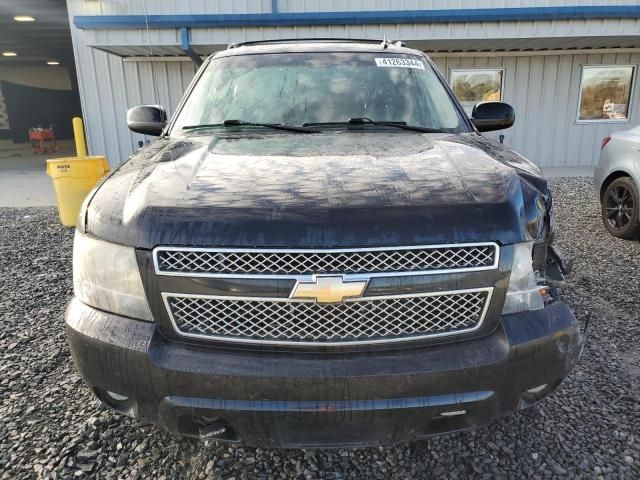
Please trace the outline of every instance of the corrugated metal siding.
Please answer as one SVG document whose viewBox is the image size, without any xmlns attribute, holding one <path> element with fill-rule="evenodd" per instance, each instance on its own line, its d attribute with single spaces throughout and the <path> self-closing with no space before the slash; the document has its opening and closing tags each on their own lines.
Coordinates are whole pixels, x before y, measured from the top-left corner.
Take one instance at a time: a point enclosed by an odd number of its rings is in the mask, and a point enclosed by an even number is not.
<svg viewBox="0 0 640 480">
<path fill-rule="evenodd" d="M 490 134 L 492 138 L 498 138 L 501 134 L 505 136 L 504 142 L 540 166 L 560 166 L 593 165 L 597 160 L 602 138 L 613 131 L 624 130 L 640 123 L 640 88 L 635 84 L 632 93 L 630 123 L 577 123 L 579 91 L 582 65 L 616 64 L 621 65 L 640 65 L 640 52 L 636 53 L 520 56 L 436 57 L 434 61 L 447 80 L 452 69 L 503 68 L 505 72 L 503 94 L 503 100 L 515 106 L 517 122 L 511 129 Z M 638 71 L 634 82 L 638 81 Z"/>
<path fill-rule="evenodd" d="M 493 8 L 543 7 L 566 6 L 614 5 L 637 5 L 637 0 L 458 0 L 294 0 L 278 0 L 278 11 L 283 12 L 341 11 L 394 10 Z M 155 14 L 214 14 L 271 13 L 271 0 L 237 0 L 221 1 L 199 0 L 183 0 L 179 2 L 162 0 L 146 0 L 146 8 L 147 12 Z M 74 14 L 120 15 L 125 14 L 144 14 L 145 4 L 142 0 L 100 0 L 94 3 L 83 0 L 83 4 L 74 5 Z M 90 10 L 87 14 L 80 12 Z M 72 0 L 68 3 L 78 3 Z"/>
<path fill-rule="evenodd" d="M 371 38 L 381 39 L 385 34 L 387 38 L 407 40 L 416 48 L 441 51 L 538 49 L 625 47 L 635 47 L 639 45 L 640 19 L 608 19 L 604 20 L 560 20 L 540 22 L 505 22 L 396 24 L 293 26 L 249 28 L 195 28 L 191 30 L 191 44 L 207 53 L 223 48 L 229 43 L 260 39 L 330 37 Z M 180 34 L 178 29 L 164 29 L 147 31 L 143 29 L 78 30 L 84 40 L 84 44 L 117 52 L 130 56 L 148 54 L 149 43 L 156 48 L 156 52 L 180 54 Z"/>
<path fill-rule="evenodd" d="M 283 12 L 332 11 L 398 10 L 449 9 L 499 8 L 545 7 L 566 6 L 612 5 L 636 5 L 638 0 L 566 0 L 560 1 L 538 0 L 378 0 L 374 1 L 366 0 L 279 0 L 278 5 L 279 10 Z"/>
<path fill-rule="evenodd" d="M 546 42 L 542 48 L 563 48 L 572 41 L 566 37 L 606 37 L 611 35 L 628 36 L 636 46 L 640 28 L 640 19 L 610 20 L 595 20 L 535 22 L 507 22 L 493 23 L 489 22 L 444 24 L 357 25 L 340 25 L 250 28 L 205 28 L 192 30 L 191 37 L 193 45 L 224 45 L 231 42 L 260 39 L 283 38 L 343 37 L 358 38 L 382 38 L 385 34 L 388 38 L 404 40 L 426 45 L 438 39 L 443 49 L 447 49 L 447 43 L 454 39 L 464 39 L 471 48 L 479 41 L 489 41 L 484 49 L 508 49 L 517 48 L 505 39 L 523 39 L 527 42 L 545 38 L 550 39 L 556 38 L 555 43 Z M 593 48 L 603 46 L 595 38 Z M 623 43 L 611 46 L 628 46 Z"/>
<path fill-rule="evenodd" d="M 499 67 L 505 69 L 504 99 L 516 107 L 517 123 L 512 129 L 491 135 L 496 139 L 502 132 L 506 142 L 540 165 L 591 165 L 596 160 L 601 138 L 610 132 L 640 123 L 640 88 L 634 88 L 630 123 L 576 124 L 581 64 L 640 64 L 640 53 L 591 55 L 437 57 L 435 61 L 447 77 L 451 68 Z M 147 31 L 121 31 L 97 32 L 81 31 L 71 27 L 90 153 L 106 155 L 112 166 L 122 163 L 137 147 L 137 142 L 144 137 L 129 132 L 125 124 L 126 108 L 143 103 L 155 103 L 151 62 L 124 62 L 122 58 L 89 47 L 100 44 L 133 45 L 144 53 L 147 49 Z M 637 34 L 640 30 L 638 21 L 605 21 L 549 22 L 507 22 L 496 24 L 349 26 L 212 29 L 192 30 L 193 44 L 220 44 L 251 39 L 311 36 L 341 36 L 381 38 L 384 33 L 391 38 L 452 38 L 455 34 L 467 39 L 525 37 L 533 32 L 539 37 L 583 34 L 602 35 Z M 504 0 L 411 0 L 370 2 L 363 0 L 279 0 L 279 10 L 333 10 L 514 7 L 607 4 L 634 4 L 638 1 L 548 1 L 520 0 L 515 2 Z M 245 0 L 230 2 L 195 0 L 179 2 L 147 0 L 147 11 L 160 14 L 179 13 L 243 13 L 270 12 L 271 0 Z M 159 101 L 172 113 L 194 72 L 191 62 L 155 62 Z M 83 0 L 68 0 L 69 15 L 132 14 L 145 12 L 141 1 L 105 0 L 90 2 Z M 179 45 L 178 32 L 174 30 L 150 31 L 151 43 L 158 45 Z"/>
<path fill-rule="evenodd" d="M 640 64 L 640 53 L 585 55 L 493 56 L 463 57 L 437 57 L 433 60 L 448 79 L 451 69 L 488 68 L 503 68 L 505 72 L 504 81 L 504 100 L 514 106 L 517 116 L 516 125 L 510 129 L 490 134 L 494 139 L 504 134 L 505 142 L 540 166 L 557 166 L 592 165 L 597 160 L 601 139 L 611 132 L 626 129 L 640 122 L 640 88 L 634 88 L 631 104 L 631 121 L 627 123 L 599 123 L 579 124 L 576 120 L 577 115 L 581 66 L 589 64 Z M 155 103 L 151 62 L 123 62 L 121 58 L 94 50 L 88 49 L 81 75 L 85 115 L 91 152 L 95 154 L 106 153 L 112 166 L 120 163 L 133 152 L 142 136 L 128 132 L 125 123 L 126 110 L 135 104 Z M 191 62 L 155 62 L 159 100 L 172 114 L 195 71 Z"/>
<path fill-rule="evenodd" d="M 197 0 L 183 0 L 179 1 L 155 0 L 98 0 L 95 7 L 80 5 L 75 5 L 80 11 L 84 8 L 94 8 L 98 12 L 86 14 L 110 15 L 145 14 L 145 10 L 150 14 L 197 14 L 201 13 L 216 14 L 271 13 L 271 0 L 229 0 L 225 1 Z M 79 15 L 83 14 L 74 8 L 74 14 Z M 77 0 L 68 0 L 68 3 L 77 3 Z M 82 0 L 83 4 L 89 2 Z"/>
<path fill-rule="evenodd" d="M 412 41 L 417 48 L 433 50 L 473 50 L 475 46 L 484 50 L 528 48 L 570 48 L 573 43 L 574 48 L 625 47 L 638 46 L 640 19 L 615 19 L 593 20 L 524 21 L 520 22 L 488 22 L 382 25 L 333 25 L 249 28 L 199 28 L 192 31 L 190 42 L 205 54 L 232 42 L 270 38 L 331 36 L 358 38 L 381 38 L 384 34 L 389 38 Z M 278 10 L 282 13 L 322 12 L 333 11 L 461 9 L 608 5 L 636 5 L 638 0 L 568 0 L 560 1 L 536 0 L 383 0 L 278 0 Z M 163 55 L 179 54 L 180 36 L 178 29 L 151 30 L 148 34 L 145 29 L 115 29 L 111 30 L 87 30 L 82 32 L 84 43 L 124 55 L 140 55 L 150 42 Z M 202 0 L 187 0 L 179 2 L 169 2 L 162 0 L 146 0 L 146 12 L 157 14 L 238 14 L 271 12 L 271 0 L 212 1 Z M 125 0 L 99 0 L 91 3 L 84 0 L 68 0 L 69 16 L 82 15 L 145 14 L 145 2 Z M 590 37 L 609 38 L 605 41 L 593 40 L 593 45 L 588 44 Z M 522 42 L 537 41 L 539 43 L 522 47 Z M 498 39 L 514 39 L 502 46 Z"/>
<path fill-rule="evenodd" d="M 89 150 L 93 154 L 106 155 L 111 167 L 116 166 L 126 160 L 137 147 L 139 140 L 146 141 L 144 136 L 130 132 L 126 125 L 126 110 L 134 105 L 160 103 L 172 114 L 189 82 L 195 73 L 193 62 L 153 62 L 157 86 L 158 100 L 156 100 L 153 85 L 152 62 L 124 62 L 122 58 L 89 48 L 76 49 L 76 62 L 82 66 L 78 71 L 78 77 Z"/>
</svg>

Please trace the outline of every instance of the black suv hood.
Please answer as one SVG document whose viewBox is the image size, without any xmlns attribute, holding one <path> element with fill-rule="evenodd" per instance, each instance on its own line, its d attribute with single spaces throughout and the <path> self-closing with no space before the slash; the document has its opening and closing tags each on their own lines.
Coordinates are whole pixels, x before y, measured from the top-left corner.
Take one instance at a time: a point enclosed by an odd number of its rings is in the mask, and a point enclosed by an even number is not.
<svg viewBox="0 0 640 480">
<path fill-rule="evenodd" d="M 160 139 L 137 152 L 98 187 L 87 208 L 85 230 L 98 238 L 142 248 L 152 248 L 157 245 L 317 247 L 399 245 L 493 241 L 505 244 L 527 240 L 540 234 L 538 226 L 550 203 L 546 183 L 535 166 L 507 148 L 476 134 L 454 135 L 369 130 L 365 132 L 349 132 L 325 134 L 281 134 L 198 136 L 180 139 Z"/>
</svg>

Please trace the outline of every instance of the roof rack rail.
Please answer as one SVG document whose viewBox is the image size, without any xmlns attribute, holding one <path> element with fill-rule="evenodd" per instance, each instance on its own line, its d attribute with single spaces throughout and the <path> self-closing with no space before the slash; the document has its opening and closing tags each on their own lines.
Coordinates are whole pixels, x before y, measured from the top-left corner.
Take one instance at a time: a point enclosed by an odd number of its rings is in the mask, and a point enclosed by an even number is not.
<svg viewBox="0 0 640 480">
<path fill-rule="evenodd" d="M 386 45 L 392 44 L 398 46 L 405 46 L 404 42 L 400 41 L 393 42 L 389 42 L 385 39 L 382 40 L 378 39 L 335 38 L 329 37 L 319 37 L 317 38 L 293 38 L 283 39 L 261 40 L 238 42 L 229 44 L 227 48 L 231 49 L 244 46 L 267 44 L 292 43 L 317 42 L 338 43 L 368 43 Z"/>
</svg>

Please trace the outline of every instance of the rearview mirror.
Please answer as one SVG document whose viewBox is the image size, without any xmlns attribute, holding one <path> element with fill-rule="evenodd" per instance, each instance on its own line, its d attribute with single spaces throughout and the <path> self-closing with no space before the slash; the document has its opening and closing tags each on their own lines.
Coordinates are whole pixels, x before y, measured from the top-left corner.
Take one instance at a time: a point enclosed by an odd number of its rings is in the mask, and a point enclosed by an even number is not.
<svg viewBox="0 0 640 480">
<path fill-rule="evenodd" d="M 134 107 L 128 110 L 127 115 L 127 123 L 128 127 L 131 131 L 147 135 L 155 136 L 159 136 L 162 132 L 166 123 L 167 117 L 165 109 L 161 106 L 157 105 L 143 105 Z"/>
<path fill-rule="evenodd" d="M 515 121 L 515 114 L 514 110 L 509 104 L 502 102 L 487 101 L 476 104 L 473 109 L 471 119 L 473 123 L 479 131 L 484 132 L 505 129 L 511 127 Z"/>
</svg>

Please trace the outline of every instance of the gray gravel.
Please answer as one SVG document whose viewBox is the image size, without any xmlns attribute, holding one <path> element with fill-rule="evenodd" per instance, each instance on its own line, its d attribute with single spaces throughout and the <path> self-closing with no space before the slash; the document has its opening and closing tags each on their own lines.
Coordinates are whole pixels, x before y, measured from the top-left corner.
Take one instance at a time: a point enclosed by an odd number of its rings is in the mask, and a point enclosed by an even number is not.
<svg viewBox="0 0 640 480">
<path fill-rule="evenodd" d="M 558 212 L 559 246 L 575 259 L 575 270 L 564 296 L 581 319 L 591 316 L 590 341 L 577 368 L 556 393 L 537 406 L 475 431 L 446 435 L 411 445 L 353 450 L 263 450 L 184 440 L 102 408 L 75 373 L 63 332 L 63 311 L 72 291 L 70 267 L 72 232 L 59 226 L 54 209 L 0 209 L 0 479 L 43 478 L 117 478 L 334 479 L 404 479 L 446 477 L 562 478 L 573 477 L 640 478 L 640 243 L 612 239 L 601 225 L 590 179 L 557 179 L 552 182 Z"/>
</svg>

